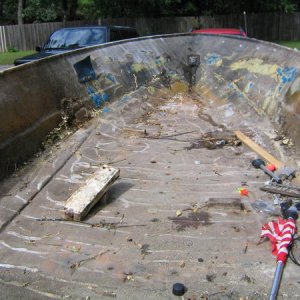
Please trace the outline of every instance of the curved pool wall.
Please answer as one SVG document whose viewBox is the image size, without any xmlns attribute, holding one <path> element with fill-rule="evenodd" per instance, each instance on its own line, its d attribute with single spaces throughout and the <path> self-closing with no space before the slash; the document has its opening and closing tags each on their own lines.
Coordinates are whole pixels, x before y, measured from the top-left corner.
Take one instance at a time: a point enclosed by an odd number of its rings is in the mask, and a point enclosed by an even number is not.
<svg viewBox="0 0 300 300">
<path fill-rule="evenodd" d="M 6 176 L 19 162 L 27 159 L 37 151 L 46 135 L 61 121 L 61 103 L 63 99 L 79 100 L 89 104 L 90 109 L 101 108 L 109 109 L 109 103 L 113 101 L 126 101 L 126 95 L 155 79 L 170 87 L 174 84 L 179 83 L 200 93 L 204 91 L 233 103 L 246 101 L 260 113 L 268 115 L 278 129 L 282 129 L 293 139 L 298 149 L 300 148 L 299 132 L 300 102 L 300 53 L 274 44 L 253 39 L 207 35 L 175 34 L 140 38 L 125 42 L 119 42 L 78 50 L 0 72 L 0 117 L 2 126 L 0 128 L 0 177 Z"/>
</svg>

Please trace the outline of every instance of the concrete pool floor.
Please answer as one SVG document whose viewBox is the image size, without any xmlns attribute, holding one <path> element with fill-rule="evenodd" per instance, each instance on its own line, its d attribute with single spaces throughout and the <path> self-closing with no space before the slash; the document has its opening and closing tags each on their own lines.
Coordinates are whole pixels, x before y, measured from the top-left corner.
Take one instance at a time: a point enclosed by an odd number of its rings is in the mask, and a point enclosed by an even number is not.
<svg viewBox="0 0 300 300">
<path fill-rule="evenodd" d="M 272 284 L 276 264 L 269 242 L 257 245 L 260 235 L 261 226 L 269 220 L 268 215 L 255 211 L 251 206 L 257 199 L 273 203 L 273 196 L 258 189 L 267 179 L 266 175 L 252 167 L 250 161 L 257 156 L 247 148 L 235 143 L 233 132 L 240 129 L 280 158 L 284 151 L 278 152 L 271 138 L 276 135 L 270 123 L 245 103 L 230 103 L 208 96 L 203 89 L 199 94 L 187 93 L 171 94 L 164 89 L 158 93 L 133 96 L 129 102 L 112 104 L 107 113 L 95 118 L 71 136 L 50 148 L 31 164 L 2 183 L 1 189 L 0 284 L 1 293 L 9 299 L 57 299 L 178 299 L 172 293 L 172 284 L 182 282 L 188 288 L 182 299 L 266 299 Z M 64 203 L 95 169 L 104 163 L 119 168 L 122 174 L 109 191 L 106 203 L 101 203 L 93 209 L 83 223 L 64 220 L 63 209 Z M 300 290 L 297 266 L 289 262 L 285 269 L 279 295 L 279 299 L 300 299 Z M 237 190 L 243 186 L 250 192 L 248 197 L 242 197 Z M 215 146 L 215 141 L 231 141 L 223 147 Z M 210 201 L 220 201 L 224 205 L 206 205 Z M 234 205 L 240 200 L 243 205 Z"/>
</svg>

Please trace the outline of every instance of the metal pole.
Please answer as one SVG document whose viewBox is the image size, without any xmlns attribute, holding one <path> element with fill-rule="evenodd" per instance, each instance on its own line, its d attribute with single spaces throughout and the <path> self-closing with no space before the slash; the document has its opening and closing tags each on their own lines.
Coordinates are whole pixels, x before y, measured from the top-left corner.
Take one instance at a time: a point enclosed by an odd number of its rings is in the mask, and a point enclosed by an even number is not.
<svg viewBox="0 0 300 300">
<path fill-rule="evenodd" d="M 243 12 L 244 17 L 244 21 L 245 31 L 246 35 L 248 35 L 247 24 L 247 18 L 246 11 Z"/>
<path fill-rule="evenodd" d="M 282 275 L 284 264 L 282 261 L 278 261 L 277 264 L 275 273 L 272 287 L 269 300 L 276 300 L 278 291 L 279 289 L 280 282 Z"/>
<path fill-rule="evenodd" d="M 281 184 L 282 182 L 282 180 L 275 174 L 268 169 L 263 165 L 260 165 L 260 168 L 267 174 L 272 178 L 276 181 L 274 182 Z"/>
</svg>

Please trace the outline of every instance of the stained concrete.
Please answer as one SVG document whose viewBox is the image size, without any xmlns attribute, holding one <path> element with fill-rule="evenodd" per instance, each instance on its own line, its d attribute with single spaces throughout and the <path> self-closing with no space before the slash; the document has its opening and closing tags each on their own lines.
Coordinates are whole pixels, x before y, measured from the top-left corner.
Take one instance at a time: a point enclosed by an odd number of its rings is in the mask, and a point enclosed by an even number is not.
<svg viewBox="0 0 300 300">
<path fill-rule="evenodd" d="M 57 144 L 50 152 L 42 154 L 34 163 L 35 170 L 16 173 L 16 179 L 22 184 L 13 184 L 12 196 L 7 196 L 2 211 L 13 211 L 12 202 L 18 199 L 28 203 L 23 210 L 3 227 L 0 239 L 0 263 L 2 283 L 8 286 L 23 286 L 28 292 L 52 298 L 97 299 L 177 299 L 171 293 L 173 283 L 183 282 L 188 290 L 183 298 L 238 299 L 245 297 L 252 299 L 266 299 L 269 291 L 275 268 L 275 259 L 271 254 L 270 244 L 256 245 L 260 234 L 260 226 L 267 220 L 267 216 L 252 209 L 250 204 L 261 198 L 272 205 L 273 197 L 259 190 L 259 186 L 268 178 L 250 165 L 251 159 L 256 157 L 254 153 L 242 146 L 226 145 L 215 149 L 199 148 L 189 149 L 190 145 L 203 140 L 203 134 L 219 131 L 218 140 L 237 129 L 242 130 L 276 153 L 276 147 L 269 137 L 275 133 L 268 119 L 260 117 L 246 102 L 234 106 L 228 104 L 226 100 L 201 96 L 195 93 L 175 92 L 156 84 L 156 93 L 149 93 L 149 89 L 135 91 L 126 102 L 111 104 L 110 111 L 93 120 L 73 136 Z M 63 221 L 63 207 L 66 200 L 103 162 L 121 169 L 120 178 L 111 188 L 107 202 L 96 207 L 82 223 Z M 296 266 L 289 262 L 285 270 L 279 296 L 296 300 L 300 293 Z M 245 207 L 227 206 L 203 206 L 211 199 L 225 199 L 229 201 L 239 198 Z M 248 197 L 241 197 L 237 190 L 245 184 L 250 193 Z M 11 290 L 11 299 L 17 299 L 18 291 Z M 181 211 L 183 215 L 177 217 L 177 211 Z M 200 209 L 193 214 L 195 207 Z"/>
<path fill-rule="evenodd" d="M 188 34 L 177 34 L 135 39 L 130 42 L 122 41 L 70 52 L 0 72 L 0 118 L 5 126 L 0 127 L 0 154 L 2 158 L 0 165 L 1 178 L 14 169 L 16 165 L 32 156 L 39 148 L 46 135 L 60 122 L 61 103 L 66 99 L 85 102 L 88 112 L 92 110 L 91 106 L 101 107 L 105 104 L 115 101 L 121 101 L 123 96 L 157 78 L 166 84 L 170 83 L 191 81 L 191 68 L 188 64 L 189 55 L 200 55 L 200 66 L 195 69 L 193 80 L 202 84 L 208 92 L 233 103 L 246 101 L 262 113 L 267 114 L 278 128 L 283 130 L 292 138 L 299 149 L 299 108 L 299 52 L 277 45 L 252 39 Z"/>
<path fill-rule="evenodd" d="M 141 40 L 139 46 L 122 44 L 87 50 L 47 60 L 2 73 L 1 77 L 20 77 L 34 71 L 39 65 L 46 72 L 50 91 L 58 83 L 56 95 L 76 95 L 96 102 L 107 91 L 114 96 L 96 111 L 93 119 L 83 125 L 74 133 L 55 143 L 1 183 L 0 286 L 10 291 L 10 299 L 18 299 L 22 287 L 25 300 L 40 297 L 82 299 L 177 299 L 171 292 L 173 283 L 182 282 L 188 288 L 184 298 L 233 299 L 266 299 L 272 283 L 276 263 L 269 243 L 258 245 L 261 225 L 269 220 L 268 214 L 254 210 L 251 205 L 261 199 L 273 208 L 273 196 L 258 189 L 269 178 L 251 166 L 251 160 L 257 156 L 247 148 L 232 142 L 234 130 L 241 130 L 280 159 L 296 163 L 298 159 L 295 147 L 287 148 L 274 139 L 277 135 L 273 123 L 280 114 L 269 119 L 266 113 L 285 110 L 282 104 L 286 99 L 279 91 L 295 94 L 297 77 L 282 85 L 282 76 L 274 65 L 289 66 L 295 52 L 287 52 L 286 61 L 279 61 L 286 49 L 256 41 L 215 37 L 200 37 L 182 36 L 182 48 L 178 50 L 178 35 L 167 37 Z M 64 221 L 63 206 L 72 193 L 102 164 L 110 164 L 121 170 L 120 177 L 110 190 L 107 201 L 92 210 L 83 223 Z M 284 271 L 279 299 L 299 299 L 298 268 L 289 261 Z M 105 75 L 84 83 L 78 82 L 71 64 L 86 56 L 86 51 L 90 51 L 97 75 L 102 70 Z M 188 53 L 200 53 L 201 65 L 197 70 L 195 84 L 189 88 L 186 58 Z M 222 207 L 210 205 L 212 198 L 234 203 L 239 199 L 243 205 L 239 207 L 232 205 Z M 63 64 L 62 74 L 53 79 L 47 69 L 54 71 L 59 62 Z M 207 136 L 216 137 L 215 142 L 226 140 L 228 144 L 216 143 L 204 143 Z M 118 47 L 126 51 L 132 47 L 139 53 L 125 56 Z M 238 190 L 245 186 L 249 191 L 249 197 L 241 197 Z M 261 48 L 265 62 L 252 59 Z M 270 102 L 257 96 L 263 92 L 278 102 Z M 246 85 L 250 90 L 243 89 L 247 78 L 255 85 Z M 26 84 L 14 88 L 26 93 Z M 96 92 L 85 96 L 89 87 L 93 87 Z M 75 81 L 67 85 L 66 73 Z M 124 62 L 126 56 L 127 64 L 112 64 L 115 60 Z M 274 52 L 274 57 L 267 57 L 267 49 Z M 45 93 L 45 101 L 52 105 L 50 97 Z M 156 56 L 157 48 L 165 55 Z"/>
</svg>

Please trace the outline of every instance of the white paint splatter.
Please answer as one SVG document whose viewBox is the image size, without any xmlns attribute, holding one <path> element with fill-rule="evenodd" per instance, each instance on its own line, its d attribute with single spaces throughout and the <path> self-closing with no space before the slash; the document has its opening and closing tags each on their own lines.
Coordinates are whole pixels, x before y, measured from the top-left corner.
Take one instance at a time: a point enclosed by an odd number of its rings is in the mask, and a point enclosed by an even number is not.
<svg viewBox="0 0 300 300">
<path fill-rule="evenodd" d="M 25 266 L 14 265 L 8 264 L 0 264 L 0 268 L 13 269 L 20 269 L 26 271 L 24 270 L 29 271 L 35 273 L 39 271 L 37 268 L 32 268 Z"/>
<path fill-rule="evenodd" d="M 11 250 L 19 252 L 23 252 L 33 254 L 45 255 L 49 253 L 48 252 L 44 252 L 29 250 L 26 248 L 19 248 L 13 247 L 9 245 L 3 241 L 0 241 L 0 244 L 7 248 L 11 249 Z"/>
</svg>

